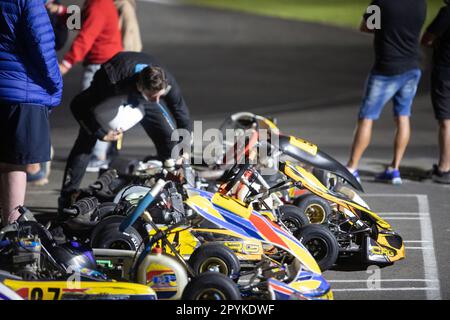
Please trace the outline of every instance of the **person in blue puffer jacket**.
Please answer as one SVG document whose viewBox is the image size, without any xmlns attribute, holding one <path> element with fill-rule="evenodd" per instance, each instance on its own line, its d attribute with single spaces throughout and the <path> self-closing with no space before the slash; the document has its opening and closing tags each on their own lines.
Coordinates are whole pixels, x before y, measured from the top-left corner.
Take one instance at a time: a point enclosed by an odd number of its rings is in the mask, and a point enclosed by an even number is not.
<svg viewBox="0 0 450 320">
<path fill-rule="evenodd" d="M 18 207 L 24 204 L 26 188 L 26 170 L 28 165 L 50 161 L 50 142 L 49 109 L 60 105 L 62 92 L 62 79 L 59 69 L 55 49 L 54 33 L 43 0 L 0 0 L 0 82 L 0 200 L 2 211 L 2 223 L 5 225 L 14 221 L 19 217 Z"/>
</svg>

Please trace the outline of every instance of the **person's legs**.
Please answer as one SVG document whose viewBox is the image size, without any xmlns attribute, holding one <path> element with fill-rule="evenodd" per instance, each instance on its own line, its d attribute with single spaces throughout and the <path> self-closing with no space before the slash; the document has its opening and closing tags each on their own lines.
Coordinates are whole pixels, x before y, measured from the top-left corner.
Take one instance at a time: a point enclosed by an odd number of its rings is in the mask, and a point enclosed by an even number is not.
<svg viewBox="0 0 450 320">
<path fill-rule="evenodd" d="M 88 171 L 96 172 L 101 168 L 99 167 L 104 167 L 107 157 L 107 153 L 111 143 L 98 140 L 97 141 L 92 153 L 92 161 L 89 165 L 90 170 Z M 101 68 L 101 64 L 91 64 L 85 66 L 82 78 L 82 90 L 86 90 L 90 86 L 96 72 Z M 102 162 L 98 162 L 99 159 Z"/>
<path fill-rule="evenodd" d="M 4 226 L 15 221 L 20 215 L 17 208 L 24 205 L 26 189 L 26 165 L 15 165 L 0 163 L 0 181 L 1 197 L 0 197 L 2 209 L 2 221 Z"/>
<path fill-rule="evenodd" d="M 392 169 L 397 170 L 399 169 L 400 164 L 403 157 L 410 138 L 410 116 L 400 116 L 395 118 L 396 128 L 395 138 L 394 143 L 394 155 L 393 160 L 391 164 Z"/>
<path fill-rule="evenodd" d="M 374 120 L 378 119 L 382 111 L 384 106 L 392 97 L 397 89 L 395 84 L 390 77 L 376 75 L 370 74 L 365 85 L 365 92 L 360 110 L 358 123 L 355 131 L 350 158 L 346 166 L 353 172 L 357 170 L 360 160 L 364 152 L 370 144 L 372 129 Z"/>
<path fill-rule="evenodd" d="M 416 94 L 421 75 L 421 72 L 418 68 L 405 73 L 401 76 L 402 82 L 400 87 L 393 100 L 394 104 L 394 114 L 396 126 L 396 131 L 394 143 L 394 155 L 391 164 L 393 170 L 398 170 L 410 138 L 410 120 L 412 103 Z"/>
<path fill-rule="evenodd" d="M 92 81 L 96 72 L 101 68 L 101 64 L 89 64 L 84 67 L 81 84 L 82 91 L 86 90 L 91 84 Z"/>
<path fill-rule="evenodd" d="M 59 202 L 59 208 L 70 205 L 71 195 L 79 188 L 89 162 L 92 151 L 97 140 L 95 136 L 90 135 L 84 130 L 80 128 L 79 134 L 71 151 L 67 160 L 66 167 L 64 173 L 60 199 Z"/>
<path fill-rule="evenodd" d="M 41 105 L 29 104 L 18 104 L 14 105 L 0 105 L 0 188 L 1 190 L 0 199 L 2 207 L 3 225 L 14 221 L 19 217 L 18 206 L 23 206 L 24 204 L 26 189 L 26 173 L 27 165 L 45 162 L 50 160 L 50 131 L 48 117 L 49 113 L 47 107 Z"/>
<path fill-rule="evenodd" d="M 352 146 L 350 158 L 347 164 L 347 167 L 352 170 L 356 170 L 359 166 L 359 162 L 364 152 L 370 144 L 373 124 L 373 120 L 369 119 L 359 119 L 358 122 L 357 127 L 355 131 L 354 138 Z"/>
<path fill-rule="evenodd" d="M 439 144 L 440 154 L 439 158 L 438 169 L 442 172 L 450 172 L 450 118 L 445 120 L 439 120 Z"/>
<path fill-rule="evenodd" d="M 394 142 L 394 148 L 393 159 L 390 165 L 385 170 L 385 171 L 376 176 L 376 180 L 390 183 L 400 185 L 402 181 L 399 168 L 410 139 L 410 124 L 411 108 L 417 89 L 421 75 L 421 71 L 418 69 L 413 69 L 395 77 L 398 88 L 393 99 L 394 110 L 393 108 L 396 127 L 396 132 Z"/>
<path fill-rule="evenodd" d="M 432 178 L 437 182 L 446 183 L 450 183 L 450 79 L 444 74 L 442 74 L 437 68 L 432 71 L 431 85 L 433 110 L 439 125 L 439 132 L 438 136 L 439 146 L 439 160 L 438 164 L 433 166 Z"/>
</svg>

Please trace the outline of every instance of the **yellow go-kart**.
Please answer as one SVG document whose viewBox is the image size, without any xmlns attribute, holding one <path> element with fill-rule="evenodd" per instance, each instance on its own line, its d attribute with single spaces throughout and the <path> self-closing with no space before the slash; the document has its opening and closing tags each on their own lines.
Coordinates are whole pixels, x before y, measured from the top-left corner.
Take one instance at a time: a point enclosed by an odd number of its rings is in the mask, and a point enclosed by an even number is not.
<svg viewBox="0 0 450 320">
<path fill-rule="evenodd" d="M 391 226 L 374 212 L 370 210 L 368 206 L 355 191 L 348 186 L 352 186 L 355 190 L 363 191 L 362 187 L 350 172 L 341 164 L 325 153 L 319 150 L 316 145 L 295 137 L 282 135 L 272 130 L 272 138 L 267 141 L 255 141 L 249 150 L 255 150 L 263 144 L 271 149 L 267 157 L 272 161 L 263 160 L 245 170 L 245 165 L 240 165 L 244 170 L 239 171 L 232 177 L 234 185 L 226 191 L 247 203 L 251 203 L 258 208 L 272 209 L 278 205 L 288 203 L 295 204 L 313 225 L 306 226 L 294 231 L 295 235 L 305 243 L 317 260 L 323 271 L 329 268 L 336 262 L 338 256 L 351 256 L 358 255 L 363 256 L 363 262 L 383 264 L 390 264 L 405 257 L 404 243 L 401 237 L 393 231 Z M 305 165 L 330 172 L 338 179 L 345 181 L 347 185 L 338 184 L 332 188 L 326 186 L 306 168 Z M 281 176 L 281 180 L 271 186 L 258 171 L 261 166 L 261 162 L 266 163 L 271 162 Z M 300 189 L 308 192 L 300 197 L 294 199 L 295 191 Z M 259 122 L 265 123 L 269 121 L 262 117 L 256 116 Z M 324 231 L 319 225 L 325 226 L 329 232 Z"/>
<path fill-rule="evenodd" d="M 47 229 L 36 221 L 30 211 L 20 207 L 21 215 L 18 221 L 1 229 L 0 234 L 0 267 L 4 270 L 0 272 L 0 299 L 52 300 L 71 299 L 101 300 L 105 299 L 128 300 L 155 300 L 157 296 L 155 292 L 147 286 L 130 283 L 117 282 L 107 279 L 105 275 L 97 271 L 95 261 L 91 251 L 75 242 L 60 244 L 56 243 Z"/>
</svg>

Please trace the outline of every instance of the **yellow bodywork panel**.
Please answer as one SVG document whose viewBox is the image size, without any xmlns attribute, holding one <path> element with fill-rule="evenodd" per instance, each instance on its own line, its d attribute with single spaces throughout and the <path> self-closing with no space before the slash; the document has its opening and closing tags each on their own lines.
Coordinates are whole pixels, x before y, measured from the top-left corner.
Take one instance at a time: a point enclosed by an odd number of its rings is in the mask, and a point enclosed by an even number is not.
<svg viewBox="0 0 450 320">
<path fill-rule="evenodd" d="M 318 151 L 318 147 L 315 145 L 309 142 L 299 138 L 292 136 L 291 135 L 289 142 L 291 145 L 304 151 L 314 156 L 316 155 Z"/>
<path fill-rule="evenodd" d="M 387 240 L 386 237 L 387 237 L 391 236 L 379 233 L 377 239 L 377 243 L 381 246 L 372 248 L 375 250 L 378 250 L 378 252 L 373 252 L 371 253 L 378 254 L 383 254 L 387 255 L 387 256 L 391 262 L 394 262 L 405 258 L 405 248 L 403 243 L 401 247 L 399 250 L 391 246 Z"/>
<path fill-rule="evenodd" d="M 275 222 L 277 221 L 277 217 L 275 216 L 273 212 L 269 211 L 260 211 L 258 212 L 269 220 Z"/>
<path fill-rule="evenodd" d="M 103 282 L 73 281 L 29 281 L 13 280 L 7 279 L 2 283 L 13 290 L 25 299 L 32 300 L 60 300 L 65 295 L 82 295 L 102 295 L 106 296 L 111 295 L 156 295 L 153 289 L 144 285 L 124 282 Z"/>
<path fill-rule="evenodd" d="M 355 213 L 355 209 L 364 212 L 372 217 L 381 228 L 388 230 L 392 229 L 391 225 L 384 220 L 372 211 L 362 206 L 355 202 L 351 202 L 337 197 L 331 194 L 327 188 L 311 173 L 299 166 L 295 166 L 290 162 L 286 160 L 284 168 L 284 172 L 288 177 L 292 179 L 296 182 L 301 182 L 302 185 L 311 192 L 322 198 L 345 208 Z"/>
<path fill-rule="evenodd" d="M 200 245 L 199 240 L 194 237 L 191 232 L 191 229 L 188 229 L 181 227 L 174 229 L 167 235 L 167 239 L 174 245 L 178 253 L 179 253 L 183 256 L 190 256 L 199 245 Z M 172 251 L 168 245 L 164 248 L 166 253 L 173 255 L 176 255 Z M 150 237 L 154 236 L 156 233 L 156 231 L 152 229 L 149 233 Z M 165 226 L 158 226 L 163 231 L 169 227 Z M 154 246 L 161 246 L 163 241 L 159 241 Z M 177 241 L 175 242 L 175 237 Z"/>
<path fill-rule="evenodd" d="M 252 213 L 252 208 L 239 200 L 234 198 L 228 197 L 218 193 L 214 194 L 214 195 L 212 199 L 212 203 L 224 209 L 242 217 L 248 220 Z"/>
<path fill-rule="evenodd" d="M 323 192 L 327 192 L 328 190 L 314 175 L 306 170 L 300 166 L 294 165 L 290 162 L 286 161 L 284 168 L 284 173 L 290 178 L 297 182 L 303 182 L 301 183 L 309 188 L 307 189 L 317 189 Z"/>
</svg>

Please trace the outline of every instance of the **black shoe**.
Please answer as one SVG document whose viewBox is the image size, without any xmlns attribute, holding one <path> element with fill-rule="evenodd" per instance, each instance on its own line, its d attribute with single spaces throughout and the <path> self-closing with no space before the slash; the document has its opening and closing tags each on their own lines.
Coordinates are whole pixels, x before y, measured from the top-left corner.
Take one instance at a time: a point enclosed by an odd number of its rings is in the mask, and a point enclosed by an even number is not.
<svg viewBox="0 0 450 320">
<path fill-rule="evenodd" d="M 437 165 L 433 165 L 432 176 L 432 180 L 435 182 L 445 184 L 450 184 L 450 171 L 443 172 L 439 170 L 439 169 Z"/>
</svg>

